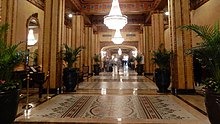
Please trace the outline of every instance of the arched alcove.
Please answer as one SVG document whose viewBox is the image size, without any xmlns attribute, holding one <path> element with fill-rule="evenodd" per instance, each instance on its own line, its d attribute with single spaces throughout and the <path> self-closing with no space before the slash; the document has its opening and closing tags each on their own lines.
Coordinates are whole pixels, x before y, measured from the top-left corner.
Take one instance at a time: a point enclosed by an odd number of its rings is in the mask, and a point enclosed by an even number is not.
<svg viewBox="0 0 220 124">
<path fill-rule="evenodd" d="M 26 28 L 27 33 L 26 34 L 26 42 L 27 40 L 26 45 L 27 47 L 26 48 L 29 52 L 30 53 L 26 60 L 26 65 L 31 66 L 37 66 L 39 65 L 38 61 L 39 57 L 38 54 L 39 56 L 38 49 L 39 45 L 38 43 L 40 31 L 39 28 L 40 30 L 40 25 L 38 19 L 38 15 L 39 14 L 35 13 L 33 14 L 27 19 Z"/>
</svg>

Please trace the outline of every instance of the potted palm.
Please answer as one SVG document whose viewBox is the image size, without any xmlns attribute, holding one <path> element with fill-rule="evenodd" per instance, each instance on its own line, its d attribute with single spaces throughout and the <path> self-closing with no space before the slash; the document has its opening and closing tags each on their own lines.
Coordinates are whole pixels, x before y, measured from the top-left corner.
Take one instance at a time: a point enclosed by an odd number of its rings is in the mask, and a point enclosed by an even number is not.
<svg viewBox="0 0 220 124">
<path fill-rule="evenodd" d="M 142 60 L 143 60 L 143 56 L 141 54 L 137 54 L 137 57 L 136 55 L 135 59 L 137 63 L 136 68 L 138 75 L 142 75 L 143 71 L 143 64 L 141 64 Z"/>
<path fill-rule="evenodd" d="M 167 51 L 164 46 L 164 44 L 160 44 L 158 50 L 153 51 L 153 56 L 152 54 L 153 58 L 152 59 L 153 63 L 157 65 L 157 68 L 155 70 L 154 78 L 157 86 L 159 90 L 158 92 L 164 93 L 168 92 L 168 88 L 170 85 L 170 56 L 171 52 Z"/>
<path fill-rule="evenodd" d="M 93 66 L 94 66 L 94 71 L 95 75 L 99 75 L 100 69 L 100 63 L 99 65 L 100 59 L 100 55 L 99 54 L 95 54 L 93 57 L 93 59 L 95 63 Z"/>
<path fill-rule="evenodd" d="M 181 26 L 180 28 L 194 31 L 202 40 L 196 47 L 193 47 L 187 51 L 187 53 L 194 56 L 199 59 L 202 66 L 206 67 L 208 75 L 210 75 L 203 81 L 204 83 L 206 88 L 205 93 L 205 103 L 209 119 L 212 124 L 218 124 L 220 121 L 220 99 L 220 49 L 220 37 L 219 24 L 217 23 L 212 26 L 209 25 L 201 26 L 193 24 L 191 25 Z"/>
<path fill-rule="evenodd" d="M 81 46 L 76 48 L 77 49 L 72 49 L 72 48 L 65 44 L 64 45 L 65 49 L 61 51 L 62 55 L 62 59 L 63 59 L 67 66 L 63 70 L 63 82 L 67 92 L 69 92 L 76 91 L 74 90 L 78 82 L 77 79 L 78 75 L 77 68 L 73 68 L 73 63 L 75 63 L 76 62 L 78 57 L 80 53 L 84 47 Z"/>
<path fill-rule="evenodd" d="M 13 45 L 6 45 L 5 41 L 4 40 L 4 36 L 9 26 L 8 24 L 5 24 L 0 26 L 0 122 L 5 124 L 7 123 L 8 124 L 13 122 L 17 113 L 18 104 L 19 100 L 19 90 L 20 92 L 19 81 L 15 79 L 14 78 L 14 71 L 15 67 L 21 64 L 25 58 L 25 51 L 19 50 L 17 49 L 21 42 L 17 44 Z"/>
</svg>

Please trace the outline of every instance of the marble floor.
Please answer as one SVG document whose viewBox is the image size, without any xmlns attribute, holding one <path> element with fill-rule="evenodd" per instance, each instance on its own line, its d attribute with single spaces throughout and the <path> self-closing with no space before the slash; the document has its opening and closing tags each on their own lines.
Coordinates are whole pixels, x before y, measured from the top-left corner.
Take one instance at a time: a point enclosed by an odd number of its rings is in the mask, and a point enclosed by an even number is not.
<svg viewBox="0 0 220 124">
<path fill-rule="evenodd" d="M 204 107 L 203 96 L 198 97 L 197 95 L 183 95 L 175 96 L 169 93 L 166 94 L 158 93 L 155 84 L 151 79 L 144 76 L 137 76 L 136 72 L 129 70 L 127 66 L 118 70 L 114 67 L 113 72 L 103 72 L 98 76 L 91 77 L 78 85 L 76 92 L 69 93 L 65 92 L 55 96 L 50 99 L 38 99 L 33 95 L 30 99 L 31 102 L 35 103 L 35 106 L 27 111 L 21 108 L 22 104 L 20 103 L 18 115 L 14 123 L 63 123 L 139 123 L 162 124 L 209 124 L 209 121 L 206 115 L 206 111 Z M 24 105 L 25 98 L 23 102 Z"/>
</svg>

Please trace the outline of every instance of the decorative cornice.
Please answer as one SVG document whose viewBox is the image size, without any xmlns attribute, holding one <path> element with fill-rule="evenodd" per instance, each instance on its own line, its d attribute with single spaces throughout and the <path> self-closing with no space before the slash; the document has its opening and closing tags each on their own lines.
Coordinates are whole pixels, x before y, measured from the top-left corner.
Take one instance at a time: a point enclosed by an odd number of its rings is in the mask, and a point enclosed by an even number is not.
<svg viewBox="0 0 220 124">
<path fill-rule="evenodd" d="M 144 13 L 152 10 L 153 8 L 152 4 L 154 3 L 152 2 L 146 2 L 142 3 L 120 3 L 120 6 L 122 13 L 130 12 L 135 13 Z M 111 3 L 104 3 L 102 4 L 84 4 L 82 5 L 82 9 L 83 13 L 90 14 L 105 14 L 109 13 L 109 12 L 111 8 Z"/>
<path fill-rule="evenodd" d="M 45 0 L 26 0 L 31 3 L 37 7 L 43 10 L 44 10 L 45 4 Z"/>
<path fill-rule="evenodd" d="M 81 4 L 79 0 L 70 0 L 72 3 L 75 10 L 80 11 L 82 10 Z"/>
<path fill-rule="evenodd" d="M 190 0 L 191 8 L 191 10 L 194 10 L 198 8 L 210 0 Z"/>
<path fill-rule="evenodd" d="M 161 2 L 161 0 L 154 0 L 154 2 L 152 6 L 153 8 L 153 10 L 155 10 Z"/>
</svg>

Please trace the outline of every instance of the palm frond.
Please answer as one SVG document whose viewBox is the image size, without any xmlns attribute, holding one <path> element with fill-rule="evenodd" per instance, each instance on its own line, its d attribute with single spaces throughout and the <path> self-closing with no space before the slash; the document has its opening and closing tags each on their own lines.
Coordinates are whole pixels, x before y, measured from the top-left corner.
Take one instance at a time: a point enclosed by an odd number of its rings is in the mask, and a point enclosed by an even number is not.
<svg viewBox="0 0 220 124">
<path fill-rule="evenodd" d="M 199 46 L 191 48 L 188 52 L 188 54 L 191 54 L 200 60 L 201 64 L 206 68 L 211 78 L 216 82 L 215 87 L 219 87 L 219 89 L 214 88 L 214 90 L 220 92 L 220 38 L 219 23 L 215 23 L 213 26 L 209 25 L 202 26 L 196 25 L 191 25 L 181 26 L 180 28 L 194 31 L 197 35 L 197 36 L 201 37 L 203 41 L 199 44 Z M 210 88 L 210 86 L 207 82 L 206 86 Z M 211 82 L 213 82 L 212 80 Z"/>
<path fill-rule="evenodd" d="M 61 51 L 63 57 L 62 57 L 65 62 L 66 62 L 68 67 L 72 67 L 72 65 L 75 61 L 76 62 L 80 52 L 82 51 L 82 49 L 86 48 L 82 46 L 80 46 L 75 49 L 73 49 L 66 44 L 64 44 L 64 48 L 66 49 Z"/>
</svg>

